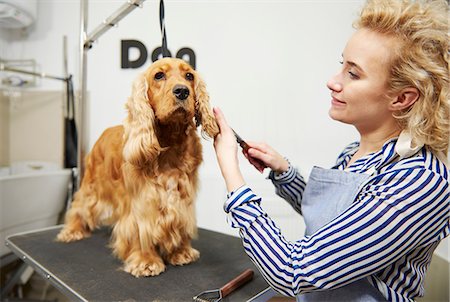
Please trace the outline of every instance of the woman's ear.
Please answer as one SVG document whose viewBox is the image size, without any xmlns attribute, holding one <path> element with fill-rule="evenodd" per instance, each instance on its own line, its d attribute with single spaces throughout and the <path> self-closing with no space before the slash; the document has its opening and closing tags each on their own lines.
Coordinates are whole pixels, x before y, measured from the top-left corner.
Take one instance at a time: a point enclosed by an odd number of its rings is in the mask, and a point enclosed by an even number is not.
<svg viewBox="0 0 450 302">
<path fill-rule="evenodd" d="M 403 111 L 409 108 L 419 99 L 420 95 L 420 93 L 417 88 L 412 87 L 408 87 L 401 90 L 399 94 L 391 101 L 390 105 L 390 109 L 393 111 Z"/>
<path fill-rule="evenodd" d="M 145 76 L 143 73 L 134 81 L 132 89 L 132 94 L 128 99 L 126 106 L 128 111 L 128 115 L 124 123 L 124 144 L 123 155 L 125 161 L 135 166 L 142 167 L 154 161 L 161 151 L 161 148 L 155 132 L 155 121 L 154 112 L 150 104 L 148 93 L 148 84 Z"/>
<path fill-rule="evenodd" d="M 211 138 L 213 138 L 219 133 L 219 129 L 210 106 L 209 99 L 209 95 L 206 89 L 206 85 L 199 75 L 196 72 L 195 81 L 195 115 L 196 125 L 202 125 L 202 132 Z"/>
</svg>

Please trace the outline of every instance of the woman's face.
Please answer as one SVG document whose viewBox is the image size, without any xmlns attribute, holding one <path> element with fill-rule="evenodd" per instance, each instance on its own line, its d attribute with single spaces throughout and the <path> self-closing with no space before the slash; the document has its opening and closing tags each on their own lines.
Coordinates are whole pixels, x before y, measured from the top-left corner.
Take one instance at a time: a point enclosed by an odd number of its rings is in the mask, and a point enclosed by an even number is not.
<svg viewBox="0 0 450 302">
<path fill-rule="evenodd" d="M 354 125 L 359 131 L 372 131 L 377 129 L 382 125 L 386 125 L 386 121 L 393 125 L 394 118 L 390 109 L 389 111 L 389 100 L 386 96 L 388 91 L 387 82 L 393 43 L 391 38 L 375 32 L 365 29 L 360 29 L 354 33 L 348 42 L 343 52 L 342 69 L 328 81 L 327 86 L 331 91 L 332 98 L 329 113 L 330 117 L 335 120 Z"/>
</svg>

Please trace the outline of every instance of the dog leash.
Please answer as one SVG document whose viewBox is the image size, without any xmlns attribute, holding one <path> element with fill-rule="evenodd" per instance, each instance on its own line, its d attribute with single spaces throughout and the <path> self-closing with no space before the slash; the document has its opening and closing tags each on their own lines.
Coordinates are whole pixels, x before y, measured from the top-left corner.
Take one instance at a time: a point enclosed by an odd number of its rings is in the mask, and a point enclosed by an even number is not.
<svg viewBox="0 0 450 302">
<path fill-rule="evenodd" d="M 164 15 L 165 17 L 164 6 L 164 1 L 162 0 L 160 0 L 160 9 L 159 13 L 160 17 L 160 25 L 162 37 L 162 46 L 161 44 L 162 57 L 170 57 L 170 55 L 169 51 L 167 47 L 167 42 L 165 24 L 165 20 Z"/>
</svg>

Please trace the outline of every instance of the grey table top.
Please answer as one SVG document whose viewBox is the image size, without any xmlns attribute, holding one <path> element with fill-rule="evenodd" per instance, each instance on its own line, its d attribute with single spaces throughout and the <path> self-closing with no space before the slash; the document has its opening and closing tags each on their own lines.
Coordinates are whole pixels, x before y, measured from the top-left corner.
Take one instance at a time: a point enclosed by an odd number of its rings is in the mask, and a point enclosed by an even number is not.
<svg viewBox="0 0 450 302">
<path fill-rule="evenodd" d="M 159 276 L 142 278 L 136 278 L 120 269 L 121 261 L 113 256 L 108 246 L 110 235 L 110 229 L 106 228 L 95 231 L 90 238 L 68 244 L 55 242 L 55 238 L 62 226 L 10 236 L 7 240 L 7 244 L 14 253 L 31 266 L 72 300 L 107 301 L 192 301 L 192 297 L 205 290 L 215 289 L 219 288 L 248 268 L 255 270 L 253 280 L 228 296 L 222 301 L 246 301 L 268 287 L 266 282 L 245 253 L 240 239 L 235 237 L 207 230 L 199 229 L 198 239 L 192 241 L 193 246 L 200 251 L 200 259 L 194 263 L 183 266 L 167 266 L 166 271 Z"/>
</svg>

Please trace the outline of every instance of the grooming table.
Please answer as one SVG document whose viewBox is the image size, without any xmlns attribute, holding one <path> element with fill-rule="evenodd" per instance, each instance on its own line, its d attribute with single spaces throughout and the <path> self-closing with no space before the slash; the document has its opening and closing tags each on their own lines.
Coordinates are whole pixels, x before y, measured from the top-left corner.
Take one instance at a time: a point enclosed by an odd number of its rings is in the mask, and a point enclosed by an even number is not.
<svg viewBox="0 0 450 302">
<path fill-rule="evenodd" d="M 94 232 L 91 237 L 76 242 L 68 243 L 55 242 L 55 238 L 62 226 L 57 226 L 51 228 L 13 235 L 6 239 L 6 243 L 11 250 L 63 293 L 72 300 L 79 301 L 173 301 L 177 302 L 192 301 L 192 297 L 203 291 L 219 288 L 248 268 L 254 269 L 254 279 L 222 300 L 225 301 L 246 301 L 262 292 L 268 285 L 243 250 L 240 238 L 202 229 L 199 229 L 198 239 L 192 241 L 193 246 L 200 251 L 200 259 L 193 263 L 183 266 L 167 266 L 166 271 L 158 276 L 137 278 L 119 269 L 122 265 L 121 261 L 113 256 L 108 245 L 111 232 L 109 228 L 103 228 Z"/>
</svg>

